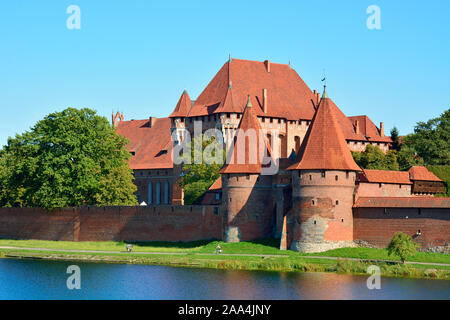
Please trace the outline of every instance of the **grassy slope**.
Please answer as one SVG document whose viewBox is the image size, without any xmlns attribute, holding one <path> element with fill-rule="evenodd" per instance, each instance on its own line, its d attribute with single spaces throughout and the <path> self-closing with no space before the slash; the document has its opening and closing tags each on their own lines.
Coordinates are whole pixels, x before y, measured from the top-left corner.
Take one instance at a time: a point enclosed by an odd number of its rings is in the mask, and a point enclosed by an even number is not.
<svg viewBox="0 0 450 320">
<path fill-rule="evenodd" d="M 251 242 L 229 243 L 219 242 L 222 248 L 224 253 L 245 254 L 286 255 L 286 258 L 295 258 L 308 255 L 321 256 L 341 257 L 367 259 L 388 260 L 400 260 L 395 256 L 389 256 L 386 249 L 358 248 L 342 248 L 314 254 L 305 254 L 293 252 L 289 250 L 285 251 L 278 250 L 279 240 L 273 239 L 261 239 Z M 59 249 L 82 250 L 115 251 L 125 252 L 126 242 L 77 242 L 55 241 L 27 240 L 0 240 L 0 246 Z M 173 253 L 177 252 L 188 253 L 213 253 L 219 241 L 197 241 L 195 242 L 179 243 L 161 242 L 142 242 L 133 244 L 135 252 L 150 252 Z M 407 259 L 409 261 L 420 262 L 443 263 L 450 264 L 450 255 L 435 253 L 418 252 L 416 255 Z"/>
<path fill-rule="evenodd" d="M 430 165 L 426 168 L 432 172 L 446 183 L 447 190 L 447 194 L 443 196 L 450 196 L 450 165 Z"/>
</svg>

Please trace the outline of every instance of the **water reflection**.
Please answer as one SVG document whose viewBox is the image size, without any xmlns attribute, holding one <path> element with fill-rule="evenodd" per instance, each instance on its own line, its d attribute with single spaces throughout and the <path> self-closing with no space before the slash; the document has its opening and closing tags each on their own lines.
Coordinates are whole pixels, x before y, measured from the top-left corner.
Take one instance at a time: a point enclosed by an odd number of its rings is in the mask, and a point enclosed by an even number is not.
<svg viewBox="0 0 450 320">
<path fill-rule="evenodd" d="M 391 278 L 382 278 L 380 290 L 369 290 L 366 285 L 367 276 L 358 276 L 327 273 L 294 273 L 243 271 L 183 268 L 175 268 L 160 266 L 146 266 L 57 262 L 29 260 L 10 260 L 0 259 L 0 299 L 243 299 L 247 300 L 256 299 L 274 300 L 279 299 L 450 299 L 450 282 L 442 280 Z M 67 275 L 66 270 L 70 264 L 77 264 L 81 269 L 81 290 L 68 290 L 66 286 Z"/>
</svg>

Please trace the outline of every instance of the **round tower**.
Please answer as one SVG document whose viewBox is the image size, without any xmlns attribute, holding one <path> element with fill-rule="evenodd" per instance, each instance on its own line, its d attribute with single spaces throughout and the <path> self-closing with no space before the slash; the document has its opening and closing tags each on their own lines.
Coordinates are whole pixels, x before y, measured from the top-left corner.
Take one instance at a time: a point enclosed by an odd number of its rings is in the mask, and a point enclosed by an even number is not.
<svg viewBox="0 0 450 320">
<path fill-rule="evenodd" d="M 274 225 L 274 203 L 272 195 L 272 176 L 261 174 L 264 161 L 260 157 L 259 148 L 267 148 L 267 142 L 261 134 L 262 129 L 252 106 L 249 95 L 238 129 L 227 158 L 227 162 L 219 172 L 222 176 L 222 188 L 223 192 L 222 209 L 224 216 L 224 239 L 228 242 L 234 242 L 250 240 L 264 237 L 271 236 Z M 261 137 L 265 141 L 260 141 Z"/>
<path fill-rule="evenodd" d="M 362 171 L 355 162 L 349 150 L 345 139 L 337 120 L 336 112 L 337 106 L 329 99 L 325 91 L 299 152 L 298 161 L 289 168 L 292 172 L 293 205 L 287 219 L 290 248 L 295 251 L 306 252 L 319 252 L 329 250 L 334 248 L 354 246 L 353 239 L 353 214 L 352 210 L 354 199 L 356 172 Z"/>
</svg>

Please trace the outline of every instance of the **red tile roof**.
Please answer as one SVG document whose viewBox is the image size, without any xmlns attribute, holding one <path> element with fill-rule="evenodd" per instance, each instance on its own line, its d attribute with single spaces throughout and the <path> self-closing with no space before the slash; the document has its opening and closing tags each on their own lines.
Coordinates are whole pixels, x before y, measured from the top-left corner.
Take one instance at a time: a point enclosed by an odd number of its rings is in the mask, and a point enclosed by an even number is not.
<svg viewBox="0 0 450 320">
<path fill-rule="evenodd" d="M 191 107 L 191 101 L 189 96 L 186 90 L 184 90 L 174 110 L 170 116 L 169 115 L 170 118 L 177 117 L 186 117 Z"/>
<path fill-rule="evenodd" d="M 211 186 L 208 190 L 209 191 L 217 191 L 221 189 L 222 189 L 222 177 L 220 176 Z"/>
<path fill-rule="evenodd" d="M 380 129 L 378 129 L 376 125 L 370 120 L 368 116 L 364 115 L 360 115 L 362 116 L 352 116 L 348 117 L 348 118 L 352 123 L 356 131 L 356 121 L 359 121 L 360 133 L 363 135 L 370 141 L 373 142 L 381 142 L 392 143 L 392 139 L 389 137 L 385 135 L 381 136 L 380 133 Z"/>
<path fill-rule="evenodd" d="M 399 198 L 391 197 L 364 197 L 358 199 L 353 207 L 362 208 L 426 208 L 450 208 L 450 197 L 397 197 Z"/>
<path fill-rule="evenodd" d="M 336 110 L 328 97 L 324 96 L 321 100 L 311 124 L 302 143 L 296 163 L 289 167 L 290 170 L 316 169 L 331 170 L 341 170 L 362 171 L 355 162 L 350 152 L 340 126 L 337 119 Z"/>
<path fill-rule="evenodd" d="M 402 184 L 412 184 L 409 177 L 409 173 L 404 171 L 396 171 L 380 170 L 364 169 L 363 172 L 358 175 L 358 180 L 362 182 L 377 183 Z"/>
<path fill-rule="evenodd" d="M 254 108 L 254 113 L 258 116 L 266 116 L 284 118 L 291 120 L 305 119 L 310 120 L 314 114 L 314 102 L 316 98 L 313 93 L 295 71 L 285 64 L 270 63 L 270 72 L 268 72 L 264 62 L 235 59 L 226 62 L 200 95 L 189 113 L 189 117 L 208 115 L 213 113 L 224 104 L 228 89 L 231 85 L 236 99 L 235 103 L 239 106 L 244 106 L 246 102 L 248 93 Z M 264 113 L 262 108 L 263 98 L 263 89 L 267 89 L 268 101 L 267 114 Z"/>
<path fill-rule="evenodd" d="M 149 124 L 149 120 L 141 120 L 121 121 L 116 129 L 117 133 L 125 137 L 130 141 L 126 148 L 136 154 L 130 159 L 129 164 L 131 169 L 164 169 L 173 168 L 172 153 L 172 144 L 170 132 L 171 122 L 170 118 L 152 118 L 152 125 L 150 129 Z"/>
<path fill-rule="evenodd" d="M 409 171 L 409 175 L 411 180 L 432 181 L 443 181 L 436 176 L 436 175 L 429 171 L 426 167 L 420 166 L 412 166 Z"/>
<path fill-rule="evenodd" d="M 255 114 L 260 117 L 284 118 L 288 120 L 311 120 L 314 116 L 317 98 L 293 68 L 285 64 L 270 63 L 270 72 L 267 71 L 266 62 L 233 59 L 225 63 L 196 100 L 188 113 L 188 117 L 204 116 L 223 112 L 238 113 L 243 112 L 242 108 L 245 104 L 248 94 L 250 94 Z M 362 133 L 356 134 L 352 120 L 346 117 L 331 100 L 332 107 L 336 109 L 336 116 L 346 140 L 391 142 L 390 138 L 377 136 L 374 132 L 378 130 L 374 124 L 367 117 L 368 138 Z M 263 89 L 267 89 L 267 114 L 263 110 Z"/>
<path fill-rule="evenodd" d="M 228 89 L 223 103 L 221 103 L 213 113 L 242 113 L 243 111 L 238 102 L 239 101 L 236 96 L 235 97 L 234 91 L 230 85 Z"/>
<path fill-rule="evenodd" d="M 231 173 L 261 173 L 261 167 L 265 159 L 262 159 L 259 148 L 263 146 L 268 149 L 270 155 L 270 146 L 254 111 L 254 108 L 250 101 L 250 96 L 248 96 L 248 101 L 238 127 L 235 137 L 235 142 L 232 146 L 229 151 L 234 153 L 233 161 L 230 163 L 226 163 L 219 172 L 220 174 Z M 256 141 L 250 141 L 251 135 L 245 136 L 249 131 L 247 130 L 255 130 L 256 136 Z M 238 152 L 242 150 L 246 151 L 243 158 Z M 261 136 L 264 140 L 264 142 L 260 142 Z M 244 147 L 238 143 L 245 143 Z M 238 163 L 242 161 L 244 163 Z"/>
</svg>

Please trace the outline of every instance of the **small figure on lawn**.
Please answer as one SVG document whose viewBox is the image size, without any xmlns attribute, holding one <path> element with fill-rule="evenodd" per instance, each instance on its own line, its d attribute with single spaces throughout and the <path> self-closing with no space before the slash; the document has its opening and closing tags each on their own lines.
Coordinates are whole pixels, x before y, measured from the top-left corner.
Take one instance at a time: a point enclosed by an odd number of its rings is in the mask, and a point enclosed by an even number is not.
<svg viewBox="0 0 450 320">
<path fill-rule="evenodd" d="M 218 254 L 222 253 L 222 249 L 219 243 L 216 248 L 216 249 L 215 253 Z"/>
<path fill-rule="evenodd" d="M 133 248 L 134 247 L 130 244 L 127 244 L 126 249 L 128 252 L 132 252 Z"/>
</svg>

